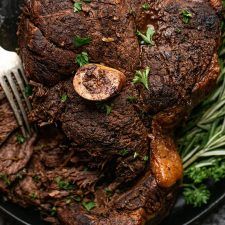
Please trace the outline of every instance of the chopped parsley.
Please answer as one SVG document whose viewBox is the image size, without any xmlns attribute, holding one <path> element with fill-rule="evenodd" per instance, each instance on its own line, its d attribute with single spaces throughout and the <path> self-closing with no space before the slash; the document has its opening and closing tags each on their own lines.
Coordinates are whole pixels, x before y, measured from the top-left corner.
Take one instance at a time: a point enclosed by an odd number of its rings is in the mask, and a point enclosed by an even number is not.
<svg viewBox="0 0 225 225">
<path fill-rule="evenodd" d="M 76 196 L 72 198 L 77 202 L 81 202 L 81 197 L 80 196 Z"/>
<path fill-rule="evenodd" d="M 111 105 L 105 103 L 97 102 L 96 104 L 97 108 L 103 112 L 107 115 L 109 115 L 112 111 L 113 104 L 109 104 Z"/>
<path fill-rule="evenodd" d="M 88 211 L 89 211 L 96 207 L 96 203 L 92 201 L 87 202 L 83 201 L 82 204 L 83 207 Z"/>
<path fill-rule="evenodd" d="M 150 71 L 150 67 L 146 67 L 146 69 L 142 70 L 136 71 L 135 76 L 132 82 L 134 83 L 132 84 L 136 84 L 139 83 L 143 84 L 146 89 L 149 89 L 148 79 Z"/>
<path fill-rule="evenodd" d="M 28 85 L 26 85 L 24 91 L 25 96 L 27 97 L 31 96 L 33 91 L 32 86 Z"/>
<path fill-rule="evenodd" d="M 82 2 L 75 2 L 73 6 L 75 14 L 76 13 L 82 11 Z"/>
<path fill-rule="evenodd" d="M 109 115 L 112 111 L 112 106 L 111 105 L 107 105 L 106 103 L 105 107 L 106 111 L 106 115 Z"/>
<path fill-rule="evenodd" d="M 104 190 L 107 196 L 108 197 L 112 197 L 113 193 L 113 191 L 108 188 L 104 188 L 106 189 Z"/>
<path fill-rule="evenodd" d="M 55 180 L 55 182 L 56 182 L 58 187 L 60 188 L 58 189 L 66 190 L 70 190 L 74 188 L 74 186 L 67 181 L 62 180 L 61 177 L 57 177 Z"/>
<path fill-rule="evenodd" d="M 84 65 L 89 63 L 89 59 L 88 54 L 87 52 L 82 52 L 82 53 L 77 55 L 76 59 L 76 63 L 81 67 L 84 66 Z"/>
<path fill-rule="evenodd" d="M 54 205 L 54 208 L 53 206 L 50 213 L 52 216 L 56 215 L 57 211 L 57 209 Z"/>
<path fill-rule="evenodd" d="M 142 9 L 147 10 L 151 9 L 150 8 L 150 4 L 149 3 L 145 3 L 142 5 Z"/>
<path fill-rule="evenodd" d="M 141 43 L 153 46 L 154 44 L 153 37 L 155 33 L 155 31 L 154 26 L 150 25 L 149 25 L 147 29 L 146 34 L 144 34 L 139 31 L 137 31 L 137 36 L 139 36 L 142 40 L 142 42 Z"/>
<path fill-rule="evenodd" d="M 32 200 L 36 200 L 37 198 L 37 194 L 34 192 L 33 192 L 29 195 Z"/>
<path fill-rule="evenodd" d="M 89 37 L 83 37 L 77 36 L 75 37 L 74 38 L 73 43 L 76 48 L 78 48 L 85 45 L 90 44 L 91 40 L 91 38 Z"/>
<path fill-rule="evenodd" d="M 143 161 L 148 161 L 149 158 L 146 154 L 143 158 Z"/>
<path fill-rule="evenodd" d="M 20 144 L 21 144 L 25 143 L 26 140 L 24 136 L 19 134 L 16 136 L 17 143 L 18 142 Z"/>
<path fill-rule="evenodd" d="M 64 102 L 62 103 L 66 102 L 67 98 L 68 100 L 68 96 L 65 92 L 61 97 L 61 102 Z"/>
<path fill-rule="evenodd" d="M 190 11 L 186 10 L 182 10 L 180 14 L 181 14 L 183 22 L 186 24 L 187 24 L 191 21 L 190 20 L 193 16 Z"/>
<path fill-rule="evenodd" d="M 119 151 L 119 155 L 124 156 L 126 156 L 129 152 L 129 150 L 127 149 L 123 149 Z"/>
</svg>

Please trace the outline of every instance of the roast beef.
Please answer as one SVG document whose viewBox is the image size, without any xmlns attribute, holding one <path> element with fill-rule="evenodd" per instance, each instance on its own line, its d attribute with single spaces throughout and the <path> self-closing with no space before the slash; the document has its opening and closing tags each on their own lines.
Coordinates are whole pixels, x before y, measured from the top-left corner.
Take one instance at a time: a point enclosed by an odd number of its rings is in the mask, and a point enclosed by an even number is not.
<svg viewBox="0 0 225 225">
<path fill-rule="evenodd" d="M 221 1 L 199 0 L 162 0 L 157 1 L 131 0 L 95 0 L 82 2 L 82 8 L 75 13 L 72 0 L 26 0 L 20 20 L 18 32 L 20 51 L 26 73 L 34 87 L 32 100 L 33 110 L 29 116 L 30 122 L 36 123 L 41 130 L 38 141 L 31 146 L 27 143 L 30 149 L 29 162 L 22 160 L 20 169 L 27 168 L 21 177 L 8 186 L 8 197 L 23 206 L 34 205 L 44 211 L 45 219 L 53 224 L 78 225 L 116 225 L 120 224 L 139 225 L 149 222 L 156 225 L 166 216 L 174 201 L 177 187 L 182 176 L 182 163 L 177 150 L 174 132 L 189 114 L 192 108 L 208 95 L 215 85 L 219 72 L 217 52 L 220 39 L 220 22 L 219 15 L 221 7 Z M 81 52 L 86 52 L 92 65 L 103 65 L 118 70 L 126 76 L 126 81 L 119 93 L 104 101 L 91 101 L 83 98 L 74 89 L 73 78 L 79 66 L 75 63 L 75 59 Z M 148 86 L 132 82 L 136 70 L 144 70 L 150 67 L 150 72 L 147 80 Z M 137 31 L 145 34 L 148 28 L 155 30 L 151 44 L 147 45 L 136 35 Z M 91 43 L 77 48 L 74 44 L 74 37 L 91 37 Z M 54 126 L 54 133 L 49 132 Z"/>
</svg>

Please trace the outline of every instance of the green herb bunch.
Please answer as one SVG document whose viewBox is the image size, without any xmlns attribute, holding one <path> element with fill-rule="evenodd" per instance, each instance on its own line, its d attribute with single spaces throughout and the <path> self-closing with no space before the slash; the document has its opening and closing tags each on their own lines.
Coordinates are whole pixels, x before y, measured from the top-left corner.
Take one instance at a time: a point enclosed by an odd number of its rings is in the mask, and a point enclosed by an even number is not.
<svg viewBox="0 0 225 225">
<path fill-rule="evenodd" d="M 225 24 L 223 21 L 222 28 L 222 42 L 219 51 L 219 61 L 221 68 L 221 73 L 217 82 L 217 87 L 213 94 L 199 106 L 193 112 L 178 142 L 181 156 L 183 160 L 184 174 L 183 195 L 186 201 L 186 203 L 197 207 L 201 206 L 207 203 L 210 197 L 210 192 L 208 185 L 209 181 L 217 182 L 225 178 Z M 225 0 L 223 0 L 223 4 L 225 5 Z"/>
</svg>

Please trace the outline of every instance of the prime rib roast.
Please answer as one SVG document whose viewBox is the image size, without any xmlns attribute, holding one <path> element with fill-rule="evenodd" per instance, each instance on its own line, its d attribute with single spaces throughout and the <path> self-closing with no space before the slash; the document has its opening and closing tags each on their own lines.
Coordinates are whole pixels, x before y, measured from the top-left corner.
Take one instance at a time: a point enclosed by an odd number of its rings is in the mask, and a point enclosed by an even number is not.
<svg viewBox="0 0 225 225">
<path fill-rule="evenodd" d="M 39 132 L 29 140 L 21 141 L 13 115 L 2 93 L 0 96 L 0 142 L 1 146 L 0 155 L 0 188 L 8 199 L 25 207 L 34 206 L 41 210 L 43 218 L 52 224 L 73 225 L 129 225 L 157 224 L 166 216 L 173 205 L 182 174 L 182 161 L 177 151 L 175 130 L 179 132 L 180 127 L 188 116 L 195 105 L 205 98 L 214 87 L 219 73 L 219 69 L 217 51 L 220 39 L 220 20 L 221 2 L 216 0 L 100 0 L 82 1 L 82 9 L 74 12 L 74 0 L 26 0 L 23 8 L 18 30 L 19 50 L 28 77 L 33 88 L 33 94 L 30 98 L 34 107 L 29 116 L 30 122 L 37 125 Z M 133 82 L 136 71 L 142 71 L 149 67 L 148 86 Z M 148 29 L 153 27 L 155 32 L 151 45 L 147 45 L 135 34 L 139 31 L 145 34 Z M 75 60 L 80 53 L 87 53 L 90 64 L 80 67 Z M 90 43 L 80 46 L 74 45 L 74 37 L 89 37 Z M 190 13 L 188 20 L 184 12 Z M 83 88 L 89 93 L 82 92 Z"/>
</svg>

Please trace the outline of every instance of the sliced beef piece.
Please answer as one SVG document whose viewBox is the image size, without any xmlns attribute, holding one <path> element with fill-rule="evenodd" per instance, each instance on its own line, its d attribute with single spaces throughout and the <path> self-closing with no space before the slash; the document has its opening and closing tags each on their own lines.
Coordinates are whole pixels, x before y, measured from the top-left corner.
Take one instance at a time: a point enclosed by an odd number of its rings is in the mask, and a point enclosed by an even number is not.
<svg viewBox="0 0 225 225">
<path fill-rule="evenodd" d="M 4 93 L 0 85 L 0 147 L 4 143 L 13 131 L 17 128 L 17 124 L 15 118 L 14 120 L 14 115 L 12 111 Z"/>
<path fill-rule="evenodd" d="M 27 165 L 32 155 L 33 151 L 33 146 L 36 136 L 34 135 L 31 139 L 24 143 L 18 143 L 18 135 L 20 135 L 20 131 L 16 129 L 18 127 L 13 113 L 7 100 L 2 90 L 0 88 L 0 189 L 7 192 L 7 187 L 14 181 L 20 177 Z"/>
<path fill-rule="evenodd" d="M 107 224 L 114 225 L 118 224 L 141 225 L 149 218 L 154 214 L 155 220 L 153 224 L 159 223 L 162 219 L 161 215 L 167 213 L 166 209 L 170 208 L 174 201 L 174 197 L 171 191 L 166 191 L 158 187 L 157 183 L 151 174 L 146 173 L 144 177 L 130 190 L 124 193 L 117 194 L 109 204 L 106 210 L 102 211 L 97 209 L 93 209 L 91 213 L 88 213 L 78 206 L 74 205 L 61 208 L 58 211 L 59 220 L 64 224 L 69 225 L 82 225 L 89 224 L 100 225 Z"/>
</svg>

